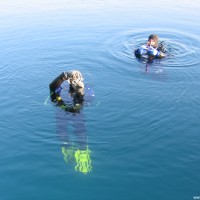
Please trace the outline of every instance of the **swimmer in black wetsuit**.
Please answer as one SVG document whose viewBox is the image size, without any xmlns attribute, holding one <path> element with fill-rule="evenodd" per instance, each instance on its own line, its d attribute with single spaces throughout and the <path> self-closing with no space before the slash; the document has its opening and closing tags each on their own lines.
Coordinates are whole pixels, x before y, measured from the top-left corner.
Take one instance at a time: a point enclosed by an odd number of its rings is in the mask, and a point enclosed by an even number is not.
<svg viewBox="0 0 200 200">
<path fill-rule="evenodd" d="M 85 89 L 87 93 L 87 89 L 84 84 L 82 74 L 78 71 L 71 71 L 67 72 L 63 72 L 51 82 L 49 86 L 50 90 L 51 101 L 61 108 L 68 112 L 59 112 L 57 109 L 56 116 L 56 122 L 57 128 L 56 128 L 58 135 L 61 140 L 62 144 L 61 150 L 64 157 L 64 159 L 67 164 L 71 161 L 75 161 L 76 163 L 75 170 L 80 172 L 86 174 L 91 171 L 92 168 L 91 164 L 90 153 L 91 153 L 87 145 L 86 122 L 84 115 L 84 113 L 80 111 L 83 105 L 84 97 L 87 97 L 87 94 L 85 96 Z M 61 97 L 62 85 L 64 81 L 68 81 L 69 85 L 69 94 L 73 100 L 73 104 L 66 103 Z M 71 134 L 68 129 L 67 129 L 69 125 L 72 125 L 74 135 Z M 71 136 L 73 139 L 75 135 L 76 140 L 72 141 Z M 89 96 L 94 96 L 94 93 Z"/>
<path fill-rule="evenodd" d="M 76 70 L 68 72 L 63 72 L 57 77 L 49 84 L 51 101 L 55 103 L 57 103 L 57 105 L 66 111 L 73 112 L 78 112 L 80 109 L 83 102 L 84 90 L 84 86 L 82 74 L 78 71 L 74 71 Z M 62 85 L 64 81 L 68 81 L 68 82 L 70 86 L 69 92 L 72 97 L 73 97 L 74 103 L 73 105 L 66 104 L 60 96 L 62 88 Z"/>
</svg>

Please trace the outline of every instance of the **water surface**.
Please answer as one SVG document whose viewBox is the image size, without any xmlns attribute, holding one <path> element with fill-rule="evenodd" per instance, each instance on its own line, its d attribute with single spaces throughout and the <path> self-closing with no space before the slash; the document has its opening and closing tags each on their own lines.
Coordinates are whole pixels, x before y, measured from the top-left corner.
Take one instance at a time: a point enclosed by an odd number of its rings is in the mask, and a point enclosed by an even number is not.
<svg viewBox="0 0 200 200">
<path fill-rule="evenodd" d="M 56 200 L 73 199 L 103 199 L 128 200 L 137 199 L 187 200 L 200 196 L 199 155 L 200 150 L 199 141 L 199 119 L 200 95 L 199 91 L 200 63 L 199 59 L 200 53 L 199 2 L 195 0 L 189 2 L 184 0 L 176 1 L 148 1 L 142 0 L 138 2 L 130 0 L 120 1 L 84 1 L 52 0 L 28 1 L 20 0 L 16 2 L 10 0 L 0 2 L 0 81 L 1 85 L 0 146 L 1 153 L 0 164 L 0 195 L 3 200 L 19 199 L 23 200 L 40 199 Z M 83 109 L 86 125 L 87 145 L 91 151 L 92 171 L 85 175 L 75 170 L 75 163 L 65 163 L 61 150 L 61 142 L 56 130 L 56 113 L 63 113 L 48 100 L 49 91 L 48 86 L 51 81 L 63 71 L 77 69 L 83 73 L 86 82 L 91 84 L 95 92 L 95 100 Z M 137 47 L 146 42 L 148 35 L 156 33 L 165 41 L 170 52 L 168 57 L 160 61 L 156 61 L 147 66 L 135 58 L 133 52 Z M 69 129 L 73 136 L 73 128 Z"/>
</svg>

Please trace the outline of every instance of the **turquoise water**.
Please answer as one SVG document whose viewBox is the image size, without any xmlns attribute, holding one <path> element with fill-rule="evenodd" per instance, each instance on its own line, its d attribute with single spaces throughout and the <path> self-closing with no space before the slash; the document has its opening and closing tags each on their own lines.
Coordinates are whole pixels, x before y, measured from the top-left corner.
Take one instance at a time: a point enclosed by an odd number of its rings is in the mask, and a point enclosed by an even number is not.
<svg viewBox="0 0 200 200">
<path fill-rule="evenodd" d="M 200 4 L 198 0 L 188 1 L 183 0 L 177 1 L 168 0 L 164 1 L 136 1 L 130 0 L 118 1 L 92 1 L 42 0 L 28 1 L 20 0 L 16 2 L 9 0 L 0 2 L 0 81 L 1 87 L 0 144 L 0 199 L 5 200 L 17 199 L 24 200 L 46 199 L 50 200 L 83 199 L 148 200 L 186 200 L 200 197 L 200 177 L 199 173 L 200 159 L 200 126 L 199 121 L 200 95 L 199 91 L 200 83 L 200 33 L 199 14 Z M 48 84 L 63 71 L 77 69 L 83 73 L 86 82 L 91 83 L 95 93 L 95 100 L 84 108 L 81 113 L 84 117 L 86 129 L 87 144 L 91 152 L 92 171 L 86 174 L 76 171 L 74 162 L 65 163 L 61 149 L 62 142 L 57 133 L 57 113 L 64 120 L 78 119 L 79 115 L 71 116 L 62 112 L 48 100 L 49 91 Z M 157 33 L 166 43 L 170 51 L 170 56 L 160 61 L 156 61 L 148 66 L 144 63 L 137 60 L 133 54 L 134 50 L 144 42 L 150 33 Z M 73 132 L 73 126 L 69 126 L 71 141 L 80 142 Z"/>
</svg>

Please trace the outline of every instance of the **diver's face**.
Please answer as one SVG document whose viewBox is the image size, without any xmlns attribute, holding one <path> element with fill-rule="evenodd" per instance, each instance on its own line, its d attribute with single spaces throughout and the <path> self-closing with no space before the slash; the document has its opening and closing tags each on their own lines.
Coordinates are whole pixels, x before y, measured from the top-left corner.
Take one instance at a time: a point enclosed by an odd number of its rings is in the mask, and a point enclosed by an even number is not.
<svg viewBox="0 0 200 200">
<path fill-rule="evenodd" d="M 153 46 L 155 45 L 155 41 L 152 39 L 151 38 L 148 42 L 148 45 Z"/>
<path fill-rule="evenodd" d="M 73 72 L 70 78 L 70 83 L 75 85 L 81 80 L 80 76 L 76 71 L 74 74 Z"/>
</svg>

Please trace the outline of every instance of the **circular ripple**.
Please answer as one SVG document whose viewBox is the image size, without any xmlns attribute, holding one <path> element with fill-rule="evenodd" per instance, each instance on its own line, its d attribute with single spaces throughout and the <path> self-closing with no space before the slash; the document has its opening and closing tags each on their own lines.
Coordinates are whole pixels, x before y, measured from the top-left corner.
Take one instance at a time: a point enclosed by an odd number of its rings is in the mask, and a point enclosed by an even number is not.
<svg viewBox="0 0 200 200">
<path fill-rule="evenodd" d="M 167 56 L 165 59 L 161 59 L 165 67 L 191 67 L 200 64 L 200 42 L 197 36 L 193 35 L 189 33 L 167 30 L 154 30 L 153 33 L 159 34 L 160 41 L 164 41 L 166 46 L 167 52 Z M 134 50 L 141 46 L 141 45 L 146 43 L 149 35 L 152 34 L 149 29 L 141 29 L 138 31 L 134 31 L 136 30 L 121 33 L 112 38 L 107 42 L 108 48 L 111 54 L 118 59 L 129 62 L 137 61 L 134 55 Z"/>
</svg>

